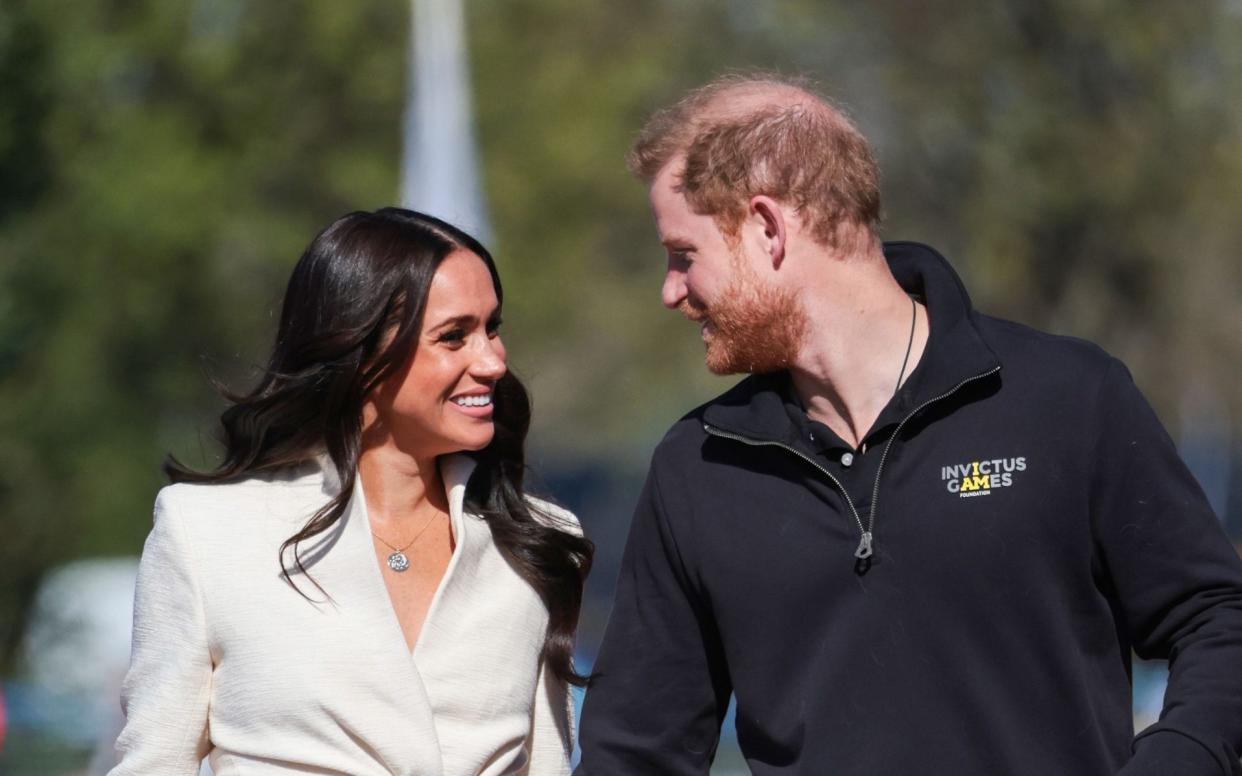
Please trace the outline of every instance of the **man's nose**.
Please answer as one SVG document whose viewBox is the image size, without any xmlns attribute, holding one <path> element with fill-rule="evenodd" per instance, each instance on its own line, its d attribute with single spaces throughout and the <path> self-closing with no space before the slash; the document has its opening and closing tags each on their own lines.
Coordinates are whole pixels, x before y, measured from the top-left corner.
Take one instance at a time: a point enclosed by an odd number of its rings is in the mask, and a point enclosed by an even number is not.
<svg viewBox="0 0 1242 776">
<path fill-rule="evenodd" d="M 685 273 L 679 270 L 671 268 L 666 273 L 661 291 L 662 303 L 666 308 L 675 309 L 686 299 L 687 293 Z"/>
</svg>

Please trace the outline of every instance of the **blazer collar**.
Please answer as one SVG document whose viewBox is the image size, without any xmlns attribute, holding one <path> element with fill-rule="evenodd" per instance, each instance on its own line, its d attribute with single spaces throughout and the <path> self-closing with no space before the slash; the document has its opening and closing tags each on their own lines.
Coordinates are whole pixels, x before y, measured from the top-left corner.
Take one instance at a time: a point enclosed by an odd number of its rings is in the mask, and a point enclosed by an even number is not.
<svg viewBox="0 0 1242 776">
<path fill-rule="evenodd" d="M 456 521 L 463 513 L 466 490 L 470 478 L 477 464 L 473 457 L 462 453 L 439 456 L 438 463 L 449 504 L 450 514 Z M 327 451 L 322 451 L 315 456 L 315 462 L 322 474 L 322 489 L 326 496 L 334 497 L 340 492 L 341 483 L 336 467 Z M 360 478 L 355 478 L 355 496 L 361 495 L 357 491 L 360 486 Z"/>
<path fill-rule="evenodd" d="M 439 458 L 439 466 L 447 497 L 451 516 L 456 524 L 464 513 L 465 496 L 469 480 L 477 464 L 473 458 L 464 454 L 451 454 Z"/>
</svg>

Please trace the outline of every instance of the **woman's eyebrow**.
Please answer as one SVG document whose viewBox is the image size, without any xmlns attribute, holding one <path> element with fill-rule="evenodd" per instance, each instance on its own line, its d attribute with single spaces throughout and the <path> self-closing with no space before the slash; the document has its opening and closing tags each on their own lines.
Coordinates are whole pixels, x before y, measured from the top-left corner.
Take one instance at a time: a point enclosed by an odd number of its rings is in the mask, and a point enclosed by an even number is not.
<svg viewBox="0 0 1242 776">
<path fill-rule="evenodd" d="M 478 323 L 479 318 L 473 314 L 467 313 L 447 317 L 434 324 L 427 327 L 427 331 L 433 331 L 441 329 L 454 324 L 466 327 L 470 327 Z M 487 320 L 492 320 L 500 316 L 500 308 L 496 307 L 487 315 Z"/>
<path fill-rule="evenodd" d="M 457 325 L 468 326 L 477 322 L 477 317 L 472 314 L 463 314 L 459 315 L 453 316 L 444 319 L 428 327 L 428 331 L 437 330 L 455 324 Z"/>
</svg>

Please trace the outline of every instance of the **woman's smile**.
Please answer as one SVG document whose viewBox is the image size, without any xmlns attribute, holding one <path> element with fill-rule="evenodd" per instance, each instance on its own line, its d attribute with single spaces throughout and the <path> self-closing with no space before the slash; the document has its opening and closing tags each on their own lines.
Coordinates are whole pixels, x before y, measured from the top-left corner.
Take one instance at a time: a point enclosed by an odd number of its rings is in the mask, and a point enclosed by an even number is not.
<svg viewBox="0 0 1242 776">
<path fill-rule="evenodd" d="M 456 408 L 467 415 L 477 418 L 490 418 L 493 412 L 492 395 L 491 390 L 485 392 L 465 393 L 452 397 L 450 403 Z"/>
</svg>

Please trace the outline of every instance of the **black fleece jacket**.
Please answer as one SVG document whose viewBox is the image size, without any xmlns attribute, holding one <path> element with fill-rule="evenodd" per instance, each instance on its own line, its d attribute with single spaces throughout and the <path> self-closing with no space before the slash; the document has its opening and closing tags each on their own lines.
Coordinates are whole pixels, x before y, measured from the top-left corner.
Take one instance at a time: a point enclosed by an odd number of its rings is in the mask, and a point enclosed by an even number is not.
<svg viewBox="0 0 1242 776">
<path fill-rule="evenodd" d="M 658 447 L 631 527 L 614 608 L 583 711 L 581 776 L 707 774 L 731 692 L 736 695 L 738 742 L 755 776 L 1107 776 L 1238 776 L 1242 739 L 1242 566 L 1201 491 L 1123 365 L 1088 342 L 1046 334 L 977 313 L 948 262 L 927 246 L 895 242 L 884 247 L 898 282 L 928 305 L 931 334 L 922 360 L 856 451 L 806 416 L 782 374 L 754 376 L 677 422 Z M 1133 737 L 1130 678 L 1131 653 L 1170 660 L 1170 681 L 1160 722 Z M 871 530 L 874 554 L 864 562 L 855 558 L 863 530 Z"/>
</svg>

